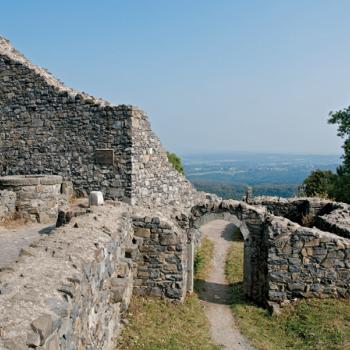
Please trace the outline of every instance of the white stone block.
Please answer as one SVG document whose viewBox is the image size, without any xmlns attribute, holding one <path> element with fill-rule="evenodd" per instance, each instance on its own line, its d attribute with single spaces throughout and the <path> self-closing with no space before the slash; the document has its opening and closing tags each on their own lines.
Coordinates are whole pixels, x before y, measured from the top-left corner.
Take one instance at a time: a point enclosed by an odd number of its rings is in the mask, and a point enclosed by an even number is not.
<svg viewBox="0 0 350 350">
<path fill-rule="evenodd" d="M 96 206 L 103 205 L 104 203 L 103 193 L 99 191 L 91 191 L 89 197 L 89 206 Z"/>
</svg>

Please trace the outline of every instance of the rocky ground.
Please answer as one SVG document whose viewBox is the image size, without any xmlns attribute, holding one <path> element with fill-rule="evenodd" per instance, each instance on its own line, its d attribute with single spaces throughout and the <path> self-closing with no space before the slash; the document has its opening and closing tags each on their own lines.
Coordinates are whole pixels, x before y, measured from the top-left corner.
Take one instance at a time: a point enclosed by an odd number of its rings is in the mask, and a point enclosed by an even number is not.
<svg viewBox="0 0 350 350">
<path fill-rule="evenodd" d="M 30 225 L 21 225 L 23 226 L 9 228 L 5 227 L 0 227 L 0 269 L 2 269 L 16 261 L 20 254 L 22 249 L 29 247 L 33 243 L 37 241 L 44 235 L 48 234 L 54 227 L 54 225 L 40 224 L 32 224 Z"/>
</svg>

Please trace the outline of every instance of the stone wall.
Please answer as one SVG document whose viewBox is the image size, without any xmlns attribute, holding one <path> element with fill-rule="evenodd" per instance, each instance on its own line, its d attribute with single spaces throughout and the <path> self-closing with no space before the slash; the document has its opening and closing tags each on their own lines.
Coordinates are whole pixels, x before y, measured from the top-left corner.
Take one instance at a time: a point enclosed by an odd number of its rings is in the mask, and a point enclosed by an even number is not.
<svg viewBox="0 0 350 350">
<path fill-rule="evenodd" d="M 7 189 L 13 191 L 16 195 L 15 207 L 16 207 L 17 216 L 35 222 L 46 223 L 55 222 L 57 218 L 59 205 L 68 199 L 61 193 L 62 181 L 62 177 L 50 175 L 44 176 L 37 175 L 39 176 L 14 176 L 0 177 L 0 189 Z"/>
<path fill-rule="evenodd" d="M 108 202 L 105 206 L 86 209 L 84 217 L 72 215 L 69 222 L 30 247 L 22 250 L 18 262 L 0 271 L 0 348 L 9 350 L 33 348 L 48 349 L 112 349 L 121 328 L 121 320 L 130 300 L 132 289 L 136 295 L 148 295 L 182 300 L 189 289 L 188 277 L 192 278 L 193 266 L 188 266 L 194 261 L 189 248 L 198 238 L 195 233 L 206 222 L 222 218 L 239 226 L 244 238 L 244 293 L 255 302 L 265 305 L 283 305 L 296 298 L 317 298 L 350 297 L 350 240 L 315 228 L 304 227 L 287 219 L 269 214 L 267 209 L 232 200 L 223 200 L 208 196 L 206 200 L 197 203 L 191 210 L 171 218 L 156 210 L 129 206 L 120 202 Z"/>
<path fill-rule="evenodd" d="M 13 219 L 16 213 L 16 195 L 14 192 L 6 190 L 0 190 L 0 224 L 4 223 L 5 221 Z"/>
<path fill-rule="evenodd" d="M 82 217 L 75 218 L 67 225 L 55 230 L 53 233 L 22 251 L 18 261 L 0 272 L 0 350 L 14 350 L 34 348 L 47 350 L 56 349 L 74 350 L 115 349 L 115 342 L 121 328 L 121 321 L 131 296 L 133 280 L 133 262 L 124 256 L 132 241 L 133 231 L 128 207 L 122 204 L 115 206 L 95 207 L 93 211 Z"/>
<path fill-rule="evenodd" d="M 282 304 L 301 297 L 309 298 L 314 297 L 326 298 L 341 297 L 350 298 L 350 239 L 344 238 L 332 233 L 323 231 L 319 229 L 302 226 L 286 218 L 269 214 L 273 210 L 277 213 L 287 215 L 298 213 L 296 202 L 301 204 L 304 209 L 306 199 L 293 201 L 295 206 L 288 207 L 288 200 L 283 200 L 279 202 L 266 201 L 264 206 L 253 206 L 239 201 L 215 199 L 202 202 L 193 207 L 190 216 L 183 215 L 179 220 L 180 227 L 187 228 L 189 240 L 198 241 L 199 230 L 202 225 L 211 220 L 222 219 L 233 223 L 240 228 L 244 239 L 244 291 L 246 295 L 256 302 L 264 305 L 277 303 Z M 326 212 L 330 209 L 329 201 L 323 202 L 317 199 L 309 199 L 308 204 L 310 213 L 324 218 L 325 206 L 328 205 Z M 340 203 L 332 203 L 332 208 L 339 207 L 344 219 L 339 223 L 345 226 L 349 216 L 346 205 Z M 338 211 L 335 217 L 341 217 Z M 332 215 L 333 211 L 327 215 Z"/>
<path fill-rule="evenodd" d="M 267 222 L 265 232 L 267 237 L 268 253 L 268 301 L 280 303 L 296 298 L 304 297 L 308 298 L 312 297 L 327 298 L 339 297 L 350 298 L 350 240 L 336 235 L 313 228 L 302 227 L 286 219 L 270 216 Z"/>
<path fill-rule="evenodd" d="M 169 164 L 165 152 L 158 139 L 151 130 L 147 116 L 136 107 L 123 105 L 116 106 L 86 94 L 69 89 L 43 69 L 34 65 L 12 47 L 6 39 L 0 37 L 0 175 L 58 174 L 63 176 L 65 180 L 73 181 L 75 190 L 81 195 L 94 190 L 101 190 L 107 198 L 116 199 L 148 206 L 179 205 L 188 207 L 197 193 L 188 181 Z"/>
<path fill-rule="evenodd" d="M 132 109 L 130 106 L 113 106 L 106 102 L 67 88 L 44 70 L 33 65 L 20 54 L 4 39 L 0 37 L 0 171 L 0 175 L 27 174 L 58 174 L 74 182 L 75 189 L 79 192 L 95 190 L 103 190 L 109 197 L 123 199 L 131 196 L 131 152 L 130 117 Z M 111 164 L 101 164 L 96 161 L 96 149 L 113 149 L 114 155 Z"/>
<path fill-rule="evenodd" d="M 165 204 L 175 207 L 188 208 L 192 206 L 201 196 L 184 176 L 178 173 L 168 161 L 166 153 L 161 144 L 158 138 L 152 131 L 147 117 L 144 112 L 135 109 L 133 112 L 132 123 L 133 155 L 132 186 L 132 191 L 135 204 L 154 207 L 155 206 L 161 207 Z"/>
<path fill-rule="evenodd" d="M 143 212 L 138 209 L 137 214 L 133 216 L 134 235 L 138 245 L 134 259 L 137 263 L 137 276 L 134 282 L 134 293 L 139 295 L 162 296 L 175 299 L 181 299 L 185 298 L 187 278 L 187 237 L 184 231 L 167 218 L 163 216 Z"/>
<path fill-rule="evenodd" d="M 350 205 L 343 203 L 335 202 L 328 200 L 315 197 L 289 198 L 285 198 L 265 196 L 257 197 L 250 200 L 250 204 L 255 205 L 260 205 L 266 207 L 269 212 L 276 216 L 284 217 L 303 226 L 310 227 L 315 226 L 321 230 L 331 232 L 344 237 L 350 238 Z"/>
</svg>

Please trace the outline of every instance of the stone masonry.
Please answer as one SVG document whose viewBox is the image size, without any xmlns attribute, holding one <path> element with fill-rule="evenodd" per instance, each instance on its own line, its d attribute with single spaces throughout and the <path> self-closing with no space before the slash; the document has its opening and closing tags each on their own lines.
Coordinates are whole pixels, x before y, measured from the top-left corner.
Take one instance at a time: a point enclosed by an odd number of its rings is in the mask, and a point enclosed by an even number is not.
<svg viewBox="0 0 350 350">
<path fill-rule="evenodd" d="M 102 190 L 106 198 L 122 200 L 134 204 L 151 205 L 178 204 L 190 206 L 190 200 L 197 194 L 189 182 L 170 165 L 157 137 L 151 131 L 147 116 L 136 107 L 123 105 L 116 106 L 102 100 L 66 87 L 45 70 L 34 65 L 12 47 L 8 40 L 0 37 L 0 175 L 54 174 L 63 176 L 64 180 L 72 181 L 77 194 L 85 194 L 93 190 Z"/>
<path fill-rule="evenodd" d="M 15 207 L 17 217 L 21 217 L 30 221 L 44 223 L 55 222 L 57 218 L 59 205 L 61 205 L 66 200 L 65 196 L 61 194 L 62 182 L 62 176 L 38 176 L 14 176 L 0 177 L 0 191 L 5 189 L 11 191 L 15 194 Z"/>
<path fill-rule="evenodd" d="M 121 320 L 130 300 L 133 282 L 133 262 L 125 256 L 133 235 L 130 208 L 122 204 L 114 206 L 95 207 L 83 217 L 74 218 L 69 224 L 57 229 L 53 233 L 22 251 L 17 263 L 13 264 L 11 268 L 0 270 L 0 349 L 18 350 L 31 348 L 46 349 L 88 350 L 97 349 L 114 349 L 116 339 L 121 328 Z"/>
<path fill-rule="evenodd" d="M 319 297 L 323 298 L 332 297 L 350 297 L 350 239 L 341 237 L 337 234 L 323 231 L 315 227 L 311 228 L 300 225 L 284 217 L 271 214 L 271 207 L 246 205 L 248 204 L 231 200 L 222 201 L 217 199 L 203 202 L 192 208 L 190 217 L 182 217 L 182 226 L 187 228 L 189 239 L 198 239 L 198 229 L 206 222 L 217 219 L 223 219 L 234 224 L 240 228 L 244 238 L 244 290 L 246 295 L 256 302 L 265 305 L 276 303 L 282 305 L 295 298 L 306 297 Z M 345 204 L 332 202 L 332 207 L 342 207 L 343 218 L 338 224 L 341 230 L 345 225 L 347 218 L 344 213 L 347 209 Z M 319 208 L 320 199 L 305 198 L 301 200 L 314 204 L 314 208 Z M 277 198 L 266 201 L 265 197 L 265 204 L 277 203 Z M 290 211 L 295 212 L 294 204 L 290 206 Z M 337 224 L 333 222 L 333 228 L 337 231 Z M 283 209 L 287 209 L 283 200 Z"/>
<path fill-rule="evenodd" d="M 137 276 L 134 282 L 134 293 L 139 295 L 164 296 L 170 298 L 183 300 L 186 292 L 187 272 L 187 237 L 180 227 L 163 215 L 145 211 L 138 209 L 136 214 L 133 217 L 134 234 L 138 244 L 138 254 L 134 260 L 137 261 Z"/>
<path fill-rule="evenodd" d="M 350 205 L 343 203 L 338 203 L 328 200 L 317 198 L 281 198 L 265 196 L 257 197 L 250 201 L 250 204 L 262 206 L 266 207 L 269 212 L 277 216 L 281 216 L 289 219 L 303 226 L 311 227 L 315 226 L 321 230 L 331 232 L 350 239 Z"/>
<path fill-rule="evenodd" d="M 211 220 L 222 219 L 239 226 L 244 238 L 244 292 L 252 300 L 265 306 L 285 305 L 296 298 L 350 298 L 350 207 L 346 204 L 311 198 L 280 199 L 271 197 L 247 198 L 246 202 L 220 199 L 216 196 L 197 192 L 186 179 L 169 164 L 165 151 L 151 129 L 147 116 L 139 108 L 123 105 L 117 106 L 66 87 L 45 70 L 34 65 L 12 47 L 6 39 L 0 37 L 0 175 L 7 176 L 0 187 L 0 224 L 12 219 L 18 212 L 26 212 L 38 218 L 43 213 L 57 215 L 59 195 L 70 196 L 73 188 L 76 195 L 86 195 L 92 191 L 102 191 L 107 200 L 104 205 L 88 207 L 79 202 L 70 207 L 68 199 L 60 208 L 56 228 L 21 251 L 17 260 L 0 270 L 0 350 L 38 349 L 93 350 L 114 349 L 132 292 L 139 295 L 163 297 L 181 300 L 192 290 L 194 252 L 201 240 L 200 226 Z M 24 178 L 34 182 L 17 186 Z M 44 182 L 53 175 L 60 181 Z"/>
</svg>

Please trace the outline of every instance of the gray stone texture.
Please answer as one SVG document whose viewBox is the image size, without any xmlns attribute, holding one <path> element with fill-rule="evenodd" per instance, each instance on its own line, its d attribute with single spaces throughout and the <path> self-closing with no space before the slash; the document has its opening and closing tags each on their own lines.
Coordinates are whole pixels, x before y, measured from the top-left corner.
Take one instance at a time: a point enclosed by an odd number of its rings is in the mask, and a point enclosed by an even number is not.
<svg viewBox="0 0 350 350">
<path fill-rule="evenodd" d="M 134 234 L 138 244 L 137 248 L 138 252 L 133 259 L 137 264 L 137 275 L 134 282 L 134 293 L 140 295 L 162 296 L 181 300 L 185 297 L 187 277 L 187 237 L 184 231 L 172 221 L 164 216 L 143 210 L 137 209 L 136 213 L 133 217 Z"/>
<path fill-rule="evenodd" d="M 259 204 L 254 206 L 232 200 L 220 201 L 208 201 L 192 208 L 187 227 L 190 239 L 197 239 L 200 226 L 209 221 L 217 219 L 223 219 L 233 223 L 241 229 L 244 239 L 244 288 L 245 294 L 255 301 L 264 305 L 274 303 L 284 304 L 296 298 L 307 297 L 331 298 L 336 297 L 350 298 L 350 240 L 333 233 L 323 231 L 315 227 L 311 228 L 300 225 L 284 217 L 272 215 L 272 211 L 281 215 L 303 218 L 305 213 L 298 217 L 297 204 L 302 203 L 303 209 L 306 201 L 310 207 L 306 215 L 312 214 L 311 219 L 323 214 L 325 205 L 329 208 L 336 208 L 334 216 L 340 218 L 339 222 L 334 218 L 336 228 L 339 223 L 348 229 L 346 222 L 349 218 L 346 204 L 320 200 L 316 198 L 308 198 L 284 200 L 269 197 L 264 199 L 264 205 L 261 205 L 261 199 L 254 201 Z M 333 210 L 328 215 L 332 217 Z M 339 215 L 338 209 L 343 215 Z"/>
<path fill-rule="evenodd" d="M 25 349 L 29 348 L 52 349 L 114 349 L 116 338 L 121 328 L 122 313 L 126 310 L 130 300 L 133 282 L 133 265 L 131 260 L 125 257 L 126 248 L 130 245 L 133 235 L 130 209 L 122 204 L 114 206 L 95 207 L 93 212 L 74 219 L 67 225 L 57 229 L 48 236 L 37 241 L 26 249 L 26 254 L 22 254 L 14 264 L 0 272 L 1 285 L 0 302 L 0 349 Z"/>
<path fill-rule="evenodd" d="M 92 96 L 69 89 L 43 69 L 34 65 L 12 47 L 6 39 L 0 37 L 0 175 L 55 174 L 63 176 L 65 180 L 73 181 L 75 191 L 79 194 L 86 194 L 94 190 L 101 190 L 107 198 L 122 200 L 133 203 L 155 206 L 161 206 L 167 203 L 174 204 L 189 202 L 196 193 L 191 184 L 168 163 L 166 155 L 158 139 L 151 130 L 147 116 L 136 107 L 123 105 L 116 106 Z M 100 150 L 111 151 L 114 156 L 103 163 L 97 155 Z"/>
<path fill-rule="evenodd" d="M 12 220 L 14 217 L 16 213 L 16 193 L 11 191 L 5 190 L 0 190 L 0 224 L 4 223 L 5 221 Z"/>
<path fill-rule="evenodd" d="M 316 227 L 321 230 L 331 232 L 350 239 L 350 205 L 343 203 L 334 202 L 330 200 L 321 199 L 316 197 L 304 198 L 284 198 L 265 196 L 253 198 L 249 204 L 265 206 L 269 212 L 277 216 L 285 217 L 303 226 L 312 227 Z"/>
<path fill-rule="evenodd" d="M 61 194 L 62 178 L 61 176 L 46 175 L 47 176 L 17 176 L 0 177 L 0 190 L 8 189 L 16 194 L 15 208 L 17 217 L 21 217 L 34 222 L 47 223 L 56 221 L 58 213 L 58 209 L 64 200 L 69 200 L 66 196 Z"/>
</svg>

